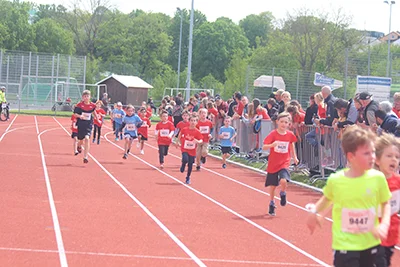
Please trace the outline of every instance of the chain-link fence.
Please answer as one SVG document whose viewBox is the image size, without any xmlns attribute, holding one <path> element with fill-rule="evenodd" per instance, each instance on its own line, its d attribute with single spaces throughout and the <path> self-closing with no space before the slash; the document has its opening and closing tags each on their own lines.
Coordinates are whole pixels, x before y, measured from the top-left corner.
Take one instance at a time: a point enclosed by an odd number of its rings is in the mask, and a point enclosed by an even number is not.
<svg viewBox="0 0 400 267">
<path fill-rule="evenodd" d="M 81 93 L 84 89 L 86 68 L 86 57 L 65 55 L 27 52 L 17 51 L 0 51 L 0 85 L 6 87 L 6 95 L 7 101 L 11 103 L 11 109 L 50 109 L 59 102 L 63 102 L 69 97 L 73 103 L 80 99 Z"/>
</svg>

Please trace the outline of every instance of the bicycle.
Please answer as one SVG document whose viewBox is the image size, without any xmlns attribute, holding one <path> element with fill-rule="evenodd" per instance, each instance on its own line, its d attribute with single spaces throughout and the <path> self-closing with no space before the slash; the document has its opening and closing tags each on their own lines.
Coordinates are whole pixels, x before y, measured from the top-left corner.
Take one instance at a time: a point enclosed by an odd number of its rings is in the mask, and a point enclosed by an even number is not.
<svg viewBox="0 0 400 267">
<path fill-rule="evenodd" d="M 1 108 L 0 119 L 0 121 L 5 121 L 9 119 L 9 105 L 11 104 L 7 103 L 2 103 L 1 106 L 2 110 Z"/>
</svg>

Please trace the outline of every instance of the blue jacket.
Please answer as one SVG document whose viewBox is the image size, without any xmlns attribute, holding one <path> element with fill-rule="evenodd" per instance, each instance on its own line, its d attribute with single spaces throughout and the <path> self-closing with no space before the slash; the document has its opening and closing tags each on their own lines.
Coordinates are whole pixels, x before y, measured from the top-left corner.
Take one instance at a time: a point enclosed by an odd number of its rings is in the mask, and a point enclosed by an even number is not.
<svg viewBox="0 0 400 267">
<path fill-rule="evenodd" d="M 395 136 L 400 137 L 400 132 L 397 128 L 397 127 L 399 123 L 399 119 L 392 115 L 386 115 L 386 116 L 381 125 L 380 126 L 382 130 L 388 133 L 394 134 Z"/>
</svg>

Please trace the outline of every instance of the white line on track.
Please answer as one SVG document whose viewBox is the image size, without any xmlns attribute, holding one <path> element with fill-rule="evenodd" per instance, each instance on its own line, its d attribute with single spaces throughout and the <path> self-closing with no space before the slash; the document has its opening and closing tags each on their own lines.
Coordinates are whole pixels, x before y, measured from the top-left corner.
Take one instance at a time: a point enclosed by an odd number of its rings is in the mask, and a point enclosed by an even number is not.
<svg viewBox="0 0 400 267">
<path fill-rule="evenodd" d="M 54 130 L 58 130 L 60 128 L 56 128 L 48 129 L 38 134 L 37 139 L 38 137 L 39 146 L 41 155 L 42 163 L 45 179 L 49 202 L 53 223 L 54 229 L 58 250 L 61 267 L 67 267 L 68 265 L 65 251 L 61 231 L 59 221 L 55 204 L 53 194 L 49 177 L 46 163 L 42 144 L 41 140 L 41 136 L 46 132 Z M 37 126 L 36 116 L 35 122 Z M 38 129 L 38 126 L 35 128 Z"/>
<path fill-rule="evenodd" d="M 257 228 L 258 229 L 280 241 L 296 251 L 312 260 L 321 265 L 327 267 L 332 266 L 328 264 L 296 246 L 290 242 L 286 240 L 274 233 L 263 227 L 226 206 L 205 194 L 187 185 L 178 179 L 167 173 L 161 170 L 153 165 L 131 153 L 128 153 L 138 160 L 168 177 L 173 180 L 181 184 L 187 188 L 207 199 L 217 205 L 236 216 Z M 110 141 L 107 137 L 108 134 L 112 133 L 111 131 L 104 136 L 108 142 L 121 150 L 125 150 L 122 147 Z"/>
<path fill-rule="evenodd" d="M 80 255 L 99 256 L 118 257 L 131 258 L 153 259 L 164 260 L 170 260 L 187 261 L 191 261 L 192 259 L 188 257 L 161 256 L 151 255 L 127 254 L 115 253 L 93 252 L 70 251 L 66 251 L 66 254 L 75 254 Z M 303 264 L 299 263 L 279 262 L 258 261 L 240 260 L 216 259 L 203 258 L 200 260 L 207 262 L 220 262 L 225 263 L 246 264 L 269 265 L 295 266 L 321 266 L 318 264 Z M 38 253 L 57 253 L 57 250 L 32 249 L 24 248 L 14 248 L 0 247 L 0 250 L 5 251 L 29 252 Z"/>
<path fill-rule="evenodd" d="M 174 234 L 143 204 L 117 179 L 94 157 L 89 153 L 89 155 L 94 162 L 117 184 L 143 211 L 170 237 L 195 263 L 199 266 L 205 267 L 206 265 L 178 238 Z M 57 119 L 52 117 L 69 136 L 70 134 L 65 128 Z"/>
<path fill-rule="evenodd" d="M 37 134 L 39 134 L 39 129 L 36 116 L 34 116 L 34 118 L 36 129 Z"/>
<path fill-rule="evenodd" d="M 15 116 L 9 125 L 6 129 L 5 131 L 0 138 L 0 143 L 4 137 L 7 133 L 14 122 L 18 116 L 18 114 L 16 115 Z"/>
</svg>

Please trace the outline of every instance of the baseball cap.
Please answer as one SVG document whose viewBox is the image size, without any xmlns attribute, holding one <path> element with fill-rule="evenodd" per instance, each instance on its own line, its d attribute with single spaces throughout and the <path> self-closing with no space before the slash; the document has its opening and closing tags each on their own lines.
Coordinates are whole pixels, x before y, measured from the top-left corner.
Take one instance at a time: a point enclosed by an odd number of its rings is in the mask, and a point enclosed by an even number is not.
<svg viewBox="0 0 400 267">
<path fill-rule="evenodd" d="M 123 103 L 119 102 L 118 101 L 117 106 L 122 106 L 122 104 Z"/>
<path fill-rule="evenodd" d="M 215 98 L 215 100 L 221 100 L 221 97 L 218 95 L 216 95 Z"/>
<path fill-rule="evenodd" d="M 369 100 L 372 96 L 373 95 L 367 92 L 362 92 L 358 95 L 358 99 L 361 100 Z"/>
<path fill-rule="evenodd" d="M 200 95 L 201 98 L 203 98 L 207 96 L 208 95 L 204 92 L 201 92 Z"/>
</svg>

